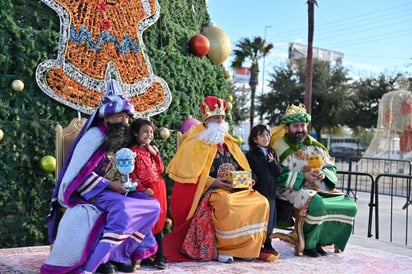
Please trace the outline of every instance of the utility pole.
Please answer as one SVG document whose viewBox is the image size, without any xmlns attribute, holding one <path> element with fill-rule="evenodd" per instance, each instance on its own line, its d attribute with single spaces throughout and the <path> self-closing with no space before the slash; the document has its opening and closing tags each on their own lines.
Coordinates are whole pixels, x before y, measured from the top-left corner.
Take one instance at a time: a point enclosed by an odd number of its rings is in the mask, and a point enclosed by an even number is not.
<svg viewBox="0 0 412 274">
<path fill-rule="evenodd" d="M 312 93 L 313 71 L 313 47 L 314 25 L 314 6 L 318 4 L 316 0 L 307 0 L 308 8 L 308 35 L 307 56 L 306 67 L 305 84 L 305 88 L 304 103 L 307 111 L 310 115 L 312 112 Z"/>
<path fill-rule="evenodd" d="M 264 85 L 265 77 L 265 56 L 263 56 L 262 74 L 262 81 L 261 96 L 265 95 L 264 94 L 264 89 L 265 83 Z M 264 27 L 264 38 L 265 44 L 267 44 L 266 39 L 267 33 L 267 29 L 273 27 L 270 25 Z M 263 123 L 263 116 L 261 113 L 260 118 L 260 122 Z"/>
</svg>

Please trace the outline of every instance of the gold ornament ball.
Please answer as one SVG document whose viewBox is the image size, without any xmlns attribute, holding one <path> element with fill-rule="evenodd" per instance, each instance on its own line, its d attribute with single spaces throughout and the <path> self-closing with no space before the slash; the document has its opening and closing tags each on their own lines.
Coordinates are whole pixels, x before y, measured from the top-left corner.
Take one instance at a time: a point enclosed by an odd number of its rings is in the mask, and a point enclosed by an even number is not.
<svg viewBox="0 0 412 274">
<path fill-rule="evenodd" d="M 228 98 L 228 102 L 233 102 L 233 98 L 234 99 L 232 95 L 229 95 Z"/>
<path fill-rule="evenodd" d="M 4 132 L 0 129 L 0 142 L 2 140 L 4 136 Z"/>
<path fill-rule="evenodd" d="M 211 25 L 207 26 L 203 29 L 203 34 L 209 39 L 210 47 L 208 54 L 209 57 L 215 65 L 221 65 L 229 56 L 231 49 L 230 40 L 227 34 L 221 29 L 215 26 Z"/>
<path fill-rule="evenodd" d="M 12 81 L 11 86 L 12 90 L 18 92 L 19 92 L 23 91 L 24 87 L 24 85 L 23 81 L 17 79 L 17 80 Z"/>
<path fill-rule="evenodd" d="M 229 112 L 232 111 L 233 106 L 231 102 L 227 102 L 227 109 Z"/>
<path fill-rule="evenodd" d="M 43 171 L 47 173 L 50 173 L 55 171 L 56 169 L 56 160 L 54 156 L 48 155 L 43 157 L 42 157 L 40 161 L 40 166 Z"/>
<path fill-rule="evenodd" d="M 168 128 L 162 127 L 161 129 L 160 127 L 159 134 L 161 139 L 163 140 L 167 140 L 170 136 L 170 130 Z"/>
</svg>

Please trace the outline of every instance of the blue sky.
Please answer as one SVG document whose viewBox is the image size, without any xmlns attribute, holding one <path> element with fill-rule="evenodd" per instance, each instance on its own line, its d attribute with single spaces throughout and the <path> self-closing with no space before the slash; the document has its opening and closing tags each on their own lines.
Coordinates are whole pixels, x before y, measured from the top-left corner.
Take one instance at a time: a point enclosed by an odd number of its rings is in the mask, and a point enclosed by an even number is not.
<svg viewBox="0 0 412 274">
<path fill-rule="evenodd" d="M 318 0 L 318 5 L 315 9 L 315 23 L 314 46 L 344 53 L 343 66 L 349 69 L 352 76 L 375 76 L 380 73 L 391 73 L 399 71 L 412 75 L 412 0 L 348 0 L 344 1 L 332 0 Z M 286 0 L 282 1 L 268 0 L 208 0 L 208 11 L 214 24 L 224 30 L 229 36 L 233 50 L 237 42 L 242 38 L 265 37 L 266 29 L 266 40 L 274 44 L 274 48 L 269 56 L 265 60 L 265 77 L 273 70 L 273 66 L 285 64 L 287 60 L 288 42 L 295 42 L 307 44 L 307 5 L 305 0 Z M 230 70 L 231 57 L 223 64 Z"/>
</svg>

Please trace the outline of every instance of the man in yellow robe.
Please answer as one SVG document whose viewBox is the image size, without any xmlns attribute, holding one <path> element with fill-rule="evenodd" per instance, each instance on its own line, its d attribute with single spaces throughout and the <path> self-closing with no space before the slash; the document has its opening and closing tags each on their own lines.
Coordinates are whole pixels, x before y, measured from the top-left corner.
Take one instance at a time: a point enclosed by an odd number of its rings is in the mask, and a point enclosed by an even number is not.
<svg viewBox="0 0 412 274">
<path fill-rule="evenodd" d="M 247 160 L 233 137 L 228 134 L 228 125 L 225 119 L 226 102 L 222 99 L 212 96 L 208 96 L 203 101 L 201 107 L 203 122 L 185 133 L 181 144 L 166 170 L 170 178 L 175 180 L 170 201 L 170 209 L 174 221 L 175 229 L 165 237 L 165 255 L 169 261 L 184 261 L 189 259 L 180 253 L 181 242 L 187 230 L 188 224 L 193 216 L 205 192 L 212 190 L 208 202 L 212 209 L 212 219 L 215 235 L 218 261 L 228 263 L 234 262 L 234 258 L 248 259 L 259 258 L 262 245 L 265 240 L 269 209 L 267 199 L 252 189 L 233 191 L 230 184 L 224 179 L 229 171 L 243 170 L 250 171 Z M 275 255 L 263 257 L 268 261 L 276 259 Z"/>
</svg>

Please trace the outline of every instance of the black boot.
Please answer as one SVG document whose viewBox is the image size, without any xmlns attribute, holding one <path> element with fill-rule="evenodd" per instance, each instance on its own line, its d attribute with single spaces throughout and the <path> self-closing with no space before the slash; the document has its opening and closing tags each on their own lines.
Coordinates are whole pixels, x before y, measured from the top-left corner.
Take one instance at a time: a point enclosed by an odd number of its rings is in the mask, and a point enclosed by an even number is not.
<svg viewBox="0 0 412 274">
<path fill-rule="evenodd" d="M 303 254 L 305 255 L 313 258 L 320 257 L 320 254 L 316 251 L 315 247 L 314 249 L 304 249 Z"/>
<path fill-rule="evenodd" d="M 112 274 L 116 273 L 116 269 L 115 269 L 114 265 L 109 262 L 107 262 L 103 264 L 100 264 L 96 271 L 96 273 L 105 274 Z"/>
<path fill-rule="evenodd" d="M 262 250 L 261 251 L 272 254 L 278 256 L 280 255 L 278 251 L 272 247 L 271 241 L 266 241 L 264 245 Z"/>
<path fill-rule="evenodd" d="M 318 243 L 316 246 L 316 251 L 322 256 L 326 256 L 327 254 L 327 252 L 326 251 L 322 249 L 322 245 Z"/>
<path fill-rule="evenodd" d="M 159 269 L 165 269 L 166 267 L 166 263 L 164 257 L 159 257 L 161 258 L 156 258 L 155 262 L 154 263 L 154 267 L 158 268 Z"/>
<path fill-rule="evenodd" d="M 158 268 L 159 269 L 165 269 L 166 267 L 166 261 L 164 256 L 163 247 L 163 239 L 162 232 L 161 232 L 154 235 L 158 245 L 158 249 L 156 253 L 156 258 L 154 262 L 154 267 Z"/>
<path fill-rule="evenodd" d="M 122 263 L 118 262 L 110 261 L 115 267 L 118 271 L 126 273 L 134 273 L 135 269 L 131 264 Z"/>
</svg>

